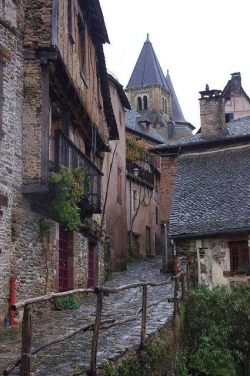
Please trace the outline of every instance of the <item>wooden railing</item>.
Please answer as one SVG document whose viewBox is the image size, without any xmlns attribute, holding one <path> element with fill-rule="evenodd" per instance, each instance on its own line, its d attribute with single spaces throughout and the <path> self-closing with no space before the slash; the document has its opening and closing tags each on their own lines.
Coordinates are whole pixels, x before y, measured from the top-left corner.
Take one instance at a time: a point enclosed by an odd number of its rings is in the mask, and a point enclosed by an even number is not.
<svg viewBox="0 0 250 376">
<path fill-rule="evenodd" d="M 80 332 L 93 331 L 91 350 L 90 369 L 86 371 L 89 376 L 97 376 L 97 348 L 100 330 L 123 324 L 137 319 L 141 312 L 141 331 L 140 350 L 144 350 L 146 342 L 147 308 L 157 305 L 163 300 L 147 305 L 147 292 L 148 286 L 155 287 L 172 283 L 173 279 L 175 282 L 174 293 L 173 297 L 168 298 L 169 301 L 174 303 L 174 318 L 178 308 L 179 300 L 183 299 L 189 286 L 187 278 L 187 273 L 182 272 L 162 282 L 144 282 L 129 284 L 115 288 L 97 287 L 93 289 L 79 289 L 37 297 L 22 301 L 11 307 L 11 309 L 16 310 L 24 308 L 22 323 L 22 341 L 21 356 L 4 370 L 3 375 L 8 376 L 16 367 L 20 365 L 20 376 L 31 376 L 31 358 L 40 351 L 48 347 L 65 340 L 75 335 Z M 45 344 L 34 350 L 31 350 L 32 344 L 32 305 L 56 299 L 63 296 L 87 294 L 92 293 L 96 294 L 96 314 L 95 321 L 90 324 L 82 326 L 64 336 L 59 337 Z M 112 319 L 102 321 L 103 298 L 105 294 L 118 293 L 125 290 L 142 287 L 142 305 L 135 315 L 124 320 L 116 321 Z"/>
<path fill-rule="evenodd" d="M 101 183 L 102 173 L 87 156 L 78 149 L 74 143 L 59 130 L 55 133 L 55 156 L 54 169 L 57 173 L 61 165 L 66 167 L 70 169 L 80 168 L 88 172 L 88 180 L 85 184 L 84 191 L 84 200 L 83 205 L 89 204 L 90 210 L 95 213 L 99 213 L 101 210 Z"/>
<path fill-rule="evenodd" d="M 141 183 L 146 185 L 153 189 L 154 187 L 154 174 L 151 172 L 143 168 L 137 163 L 133 162 L 129 160 L 126 160 L 126 169 L 130 177 L 134 178 L 136 180 L 138 179 Z M 135 174 L 135 172 L 137 169 L 137 174 Z"/>
</svg>

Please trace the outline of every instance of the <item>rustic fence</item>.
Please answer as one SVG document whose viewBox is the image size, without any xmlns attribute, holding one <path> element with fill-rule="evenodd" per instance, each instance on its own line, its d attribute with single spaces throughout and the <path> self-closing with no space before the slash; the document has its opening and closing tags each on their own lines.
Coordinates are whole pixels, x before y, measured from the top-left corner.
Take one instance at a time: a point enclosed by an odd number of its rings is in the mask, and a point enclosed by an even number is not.
<svg viewBox="0 0 250 376">
<path fill-rule="evenodd" d="M 141 321 L 141 331 L 140 350 L 144 350 L 146 342 L 147 308 L 158 304 L 163 300 L 147 305 L 147 292 L 148 286 L 155 287 L 167 284 L 173 279 L 175 279 L 174 296 L 167 299 L 174 303 L 174 317 L 178 309 L 179 300 L 184 298 L 189 285 L 188 273 L 182 272 L 162 282 L 143 282 L 130 284 L 114 288 L 100 287 L 74 290 L 37 297 L 22 301 L 11 307 L 12 310 L 24 309 L 22 323 L 22 337 L 21 356 L 4 370 L 3 375 L 8 376 L 16 367 L 20 365 L 20 376 L 31 376 L 31 359 L 33 355 L 48 347 L 65 340 L 75 335 L 80 332 L 93 331 L 91 350 L 90 369 L 86 371 L 89 376 L 97 376 L 97 348 L 100 329 L 106 329 L 132 321 L 137 319 L 140 312 L 142 316 Z M 61 336 L 42 345 L 31 352 L 32 342 L 32 306 L 35 304 L 53 300 L 60 297 L 72 295 L 82 295 L 92 293 L 96 294 L 96 315 L 93 323 L 79 327 L 74 331 L 67 335 Z M 118 321 L 110 320 L 101 321 L 102 315 L 103 300 L 104 294 L 117 293 L 129 289 L 142 287 L 142 307 L 136 312 L 135 316 L 127 319 Z"/>
</svg>

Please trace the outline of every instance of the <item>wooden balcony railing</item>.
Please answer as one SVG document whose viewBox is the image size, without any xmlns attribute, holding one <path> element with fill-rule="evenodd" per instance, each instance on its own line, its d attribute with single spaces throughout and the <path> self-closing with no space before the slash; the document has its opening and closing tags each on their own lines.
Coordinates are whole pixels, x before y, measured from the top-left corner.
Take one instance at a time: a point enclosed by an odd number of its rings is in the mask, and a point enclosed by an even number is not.
<svg viewBox="0 0 250 376">
<path fill-rule="evenodd" d="M 81 204 L 83 208 L 86 212 L 97 213 L 101 213 L 101 183 L 102 173 L 85 154 L 80 151 L 73 142 L 60 131 L 57 131 L 55 137 L 55 156 L 54 169 L 56 172 L 59 171 L 60 166 L 62 165 L 70 169 L 78 168 L 82 169 L 88 173 L 88 180 L 85 184 L 84 189 L 84 196 Z"/>
<path fill-rule="evenodd" d="M 130 176 L 141 182 L 141 183 L 146 185 L 153 189 L 154 185 L 154 174 L 151 172 L 142 168 L 139 164 L 134 162 L 127 159 L 126 162 L 126 169 L 129 175 Z M 134 172 L 136 171 L 137 173 Z"/>
</svg>

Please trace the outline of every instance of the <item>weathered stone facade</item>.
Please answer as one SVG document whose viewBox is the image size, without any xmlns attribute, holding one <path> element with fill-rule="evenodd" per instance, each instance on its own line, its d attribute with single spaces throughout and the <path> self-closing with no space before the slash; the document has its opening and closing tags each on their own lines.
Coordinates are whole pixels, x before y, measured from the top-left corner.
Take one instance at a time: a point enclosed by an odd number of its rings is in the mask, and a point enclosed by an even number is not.
<svg viewBox="0 0 250 376">
<path fill-rule="evenodd" d="M 4 302 L 0 307 L 1 325 L 3 316 L 7 313 L 10 294 L 10 277 L 16 278 L 16 299 L 21 300 L 30 297 L 64 289 L 69 289 L 101 284 L 105 278 L 104 253 L 106 237 L 100 230 L 101 220 L 101 171 L 104 152 L 108 150 L 108 143 L 111 132 L 115 135 L 116 125 L 109 95 L 102 46 L 108 40 L 98 1 L 86 3 L 85 8 L 77 1 L 72 1 L 71 18 L 72 36 L 68 35 L 69 9 L 67 1 L 29 1 L 23 2 L 5 1 L 5 8 L 0 7 L 0 64 L 3 63 L 3 80 L 0 84 L 3 88 L 2 119 L 0 114 L 0 160 L 0 294 Z M 87 209 L 81 207 L 81 218 L 84 225 L 82 232 L 65 231 L 65 226 L 54 219 L 48 209 L 50 191 L 49 172 L 61 164 L 69 168 L 76 168 L 85 163 L 91 173 L 96 174 L 90 182 L 92 199 Z M 50 234 L 45 236 L 41 235 L 41 218 L 49 222 Z M 93 22 L 88 24 L 93 12 L 99 19 L 98 28 Z M 60 274 L 63 267 L 66 275 L 62 286 Z M 63 262 L 62 246 L 67 253 Z M 79 18 L 83 27 L 79 30 Z M 59 131 L 61 139 L 55 139 Z M 109 130 L 106 124 L 109 118 Z M 61 142 L 59 150 L 57 142 Z M 105 104 L 103 99 L 105 91 Z"/>
<path fill-rule="evenodd" d="M 0 126 L 1 133 L 0 138 L 0 208 L 1 212 L 0 223 L 0 286 L 1 306 L 0 310 L 2 315 L 8 313 L 9 286 L 11 277 L 13 272 L 11 264 L 12 258 L 14 251 L 14 241 L 18 234 L 18 230 L 16 224 L 16 219 L 19 215 L 19 206 L 18 201 L 20 193 L 22 158 L 22 96 L 23 88 L 22 83 L 23 79 L 22 58 L 22 45 L 20 35 L 20 30 L 16 28 L 17 22 L 17 7 L 14 1 L 7 1 L 5 4 L 1 3 L 0 14 L 0 63 L 2 66 L 2 77 L 0 73 L 0 82 L 2 94 L 1 103 Z M 1 320 L 0 325 L 4 322 Z"/>
</svg>

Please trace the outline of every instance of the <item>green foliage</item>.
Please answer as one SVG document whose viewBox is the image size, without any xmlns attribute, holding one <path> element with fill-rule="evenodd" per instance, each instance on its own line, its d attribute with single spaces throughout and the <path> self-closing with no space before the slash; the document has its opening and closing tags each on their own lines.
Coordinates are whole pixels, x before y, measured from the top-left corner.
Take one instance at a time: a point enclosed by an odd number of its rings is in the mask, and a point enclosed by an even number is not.
<svg viewBox="0 0 250 376">
<path fill-rule="evenodd" d="M 235 269 L 234 268 L 234 273 L 237 274 L 242 274 L 240 275 L 245 274 L 247 273 L 247 269 L 244 267 L 239 267 Z"/>
<path fill-rule="evenodd" d="M 148 148 L 143 144 L 139 141 L 131 137 L 127 137 L 126 140 L 126 158 L 131 161 L 145 160 L 148 150 Z"/>
<path fill-rule="evenodd" d="M 156 338 L 150 343 L 146 346 L 142 359 L 138 353 L 138 356 L 134 356 L 122 362 L 122 363 L 116 370 L 109 361 L 102 367 L 105 372 L 105 376 L 157 376 L 160 374 L 165 374 L 170 367 L 173 362 L 174 355 L 173 346 L 173 334 L 171 330 L 165 329 L 161 336 Z"/>
<path fill-rule="evenodd" d="M 89 177 L 87 172 L 81 169 L 75 169 L 71 170 L 66 167 L 61 166 L 58 173 L 52 172 L 50 174 L 50 181 L 55 184 L 55 197 L 50 208 L 50 212 L 53 217 L 58 221 L 66 226 L 69 231 L 79 230 L 82 226 L 80 214 L 80 209 L 78 204 L 83 197 L 84 193 L 84 187 L 87 187 L 89 183 Z"/>
<path fill-rule="evenodd" d="M 43 217 L 42 219 L 41 217 L 39 224 L 40 232 L 40 236 L 42 237 L 46 237 L 50 236 L 51 232 L 51 224 L 49 220 Z"/>
<path fill-rule="evenodd" d="M 107 281 L 113 281 L 115 279 L 114 275 L 110 274 L 108 274 L 106 278 Z"/>
<path fill-rule="evenodd" d="M 182 356 L 177 363 L 176 372 L 176 376 L 185 376 L 189 374 L 213 376 L 234 376 L 241 375 L 244 367 L 246 368 L 250 353 L 250 286 L 246 284 L 241 284 L 232 287 L 231 293 L 226 287 L 217 287 L 210 291 L 206 286 L 202 285 L 196 290 L 190 293 L 183 307 L 183 312 L 185 332 L 185 350 Z"/>
<path fill-rule="evenodd" d="M 70 295 L 68 296 L 64 296 L 57 298 L 57 301 L 62 308 L 65 309 L 73 310 L 79 308 L 80 304 L 80 303 L 74 296 Z"/>
</svg>

